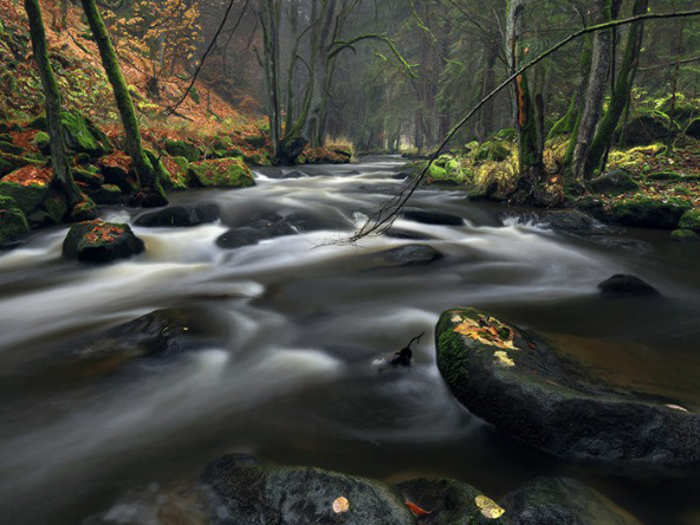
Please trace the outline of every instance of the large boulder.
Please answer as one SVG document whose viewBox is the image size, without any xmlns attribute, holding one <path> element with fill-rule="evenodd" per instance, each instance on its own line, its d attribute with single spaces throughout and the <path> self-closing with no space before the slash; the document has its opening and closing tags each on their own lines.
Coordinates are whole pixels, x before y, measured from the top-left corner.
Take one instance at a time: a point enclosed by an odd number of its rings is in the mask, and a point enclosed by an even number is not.
<svg viewBox="0 0 700 525">
<path fill-rule="evenodd" d="M 194 179 L 202 186 L 207 187 L 223 187 L 242 188 L 256 185 L 250 170 L 242 160 L 237 158 L 225 158 L 223 159 L 214 159 L 191 163 L 189 166 L 189 172 Z"/>
<path fill-rule="evenodd" d="M 0 196 L 4 196 L 12 198 L 16 204 L 16 206 L 26 214 L 30 213 L 40 205 L 48 196 L 50 192 L 50 188 L 55 178 L 52 168 L 46 167 L 40 167 L 32 165 L 27 165 L 12 172 L 4 177 L 0 181 Z"/>
<path fill-rule="evenodd" d="M 395 488 L 401 495 L 406 503 L 417 506 L 416 512 L 419 516 L 419 523 L 423 525 L 506 525 L 511 523 L 508 510 L 497 504 L 482 492 L 470 485 L 459 481 L 447 479 L 416 479 L 397 484 Z"/>
<path fill-rule="evenodd" d="M 459 308 L 443 313 L 436 328 L 437 364 L 442 375 L 453 394 L 469 410 L 509 435 L 555 456 L 572 461 L 602 465 L 622 473 L 639 469 L 660 473 L 693 472 L 700 468 L 700 415 L 686 411 L 674 403 L 620 391 L 584 374 L 581 367 L 557 354 L 547 342 L 532 333 L 508 324 L 474 308 Z"/>
<path fill-rule="evenodd" d="M 216 221 L 219 217 L 219 209 L 217 205 L 212 203 L 204 203 L 193 206 L 172 206 L 156 211 L 143 214 L 136 219 L 135 224 L 139 226 L 152 227 L 165 227 L 169 226 L 184 227 L 195 226 Z"/>
<path fill-rule="evenodd" d="M 29 231 L 29 226 L 25 215 L 21 209 L 17 208 L 13 199 L 0 195 L 0 246 L 6 244 L 15 240 L 22 235 Z"/>
<path fill-rule="evenodd" d="M 100 130 L 88 119 L 76 112 L 63 111 L 60 118 L 66 146 L 71 150 L 77 153 L 85 153 L 95 158 L 108 153 L 111 149 L 108 139 L 104 133 Z"/>
<path fill-rule="evenodd" d="M 118 186 L 123 192 L 128 193 L 135 192 L 140 189 L 138 180 L 132 170 L 132 161 L 129 155 L 122 151 L 116 151 L 100 158 L 97 163 L 104 178 L 107 183 Z"/>
<path fill-rule="evenodd" d="M 512 525 L 642 525 L 637 519 L 598 492 L 570 478 L 537 478 L 502 498 L 499 502 L 506 509 Z"/>
<path fill-rule="evenodd" d="M 63 243 L 63 256 L 70 259 L 77 259 L 84 262 L 103 263 L 130 257 L 144 251 L 145 247 L 143 241 L 134 235 L 128 224 L 109 223 L 98 219 L 74 224 L 70 229 Z"/>
<path fill-rule="evenodd" d="M 625 146 L 637 146 L 651 144 L 655 142 L 665 142 L 673 133 L 668 122 L 661 118 L 649 115 L 643 115 L 629 121 L 625 127 L 623 135 Z"/>
<path fill-rule="evenodd" d="M 616 194 L 639 189 L 639 185 L 628 171 L 621 169 L 614 169 L 604 174 L 592 179 L 589 184 L 592 190 L 597 193 Z"/>
<path fill-rule="evenodd" d="M 228 455 L 213 462 L 206 467 L 201 477 L 203 483 L 209 522 L 215 525 L 253 525 L 282 523 L 300 525 L 336 525 L 340 523 L 347 525 L 414 525 L 415 521 L 411 513 L 390 487 L 376 481 L 310 467 L 289 467 L 262 463 L 249 455 Z"/>
<path fill-rule="evenodd" d="M 693 231 L 700 234 L 700 208 L 692 208 L 685 212 L 682 216 L 679 222 L 679 228 Z"/>
<path fill-rule="evenodd" d="M 630 198 L 617 201 L 612 205 L 612 213 L 615 221 L 626 226 L 665 229 L 676 229 L 683 214 L 693 206 L 690 202 L 676 198 L 653 198 L 642 195 L 636 195 Z"/>
<path fill-rule="evenodd" d="M 202 153 L 200 149 L 191 143 L 183 141 L 168 139 L 164 142 L 164 147 L 168 154 L 174 157 L 183 157 L 190 162 L 196 162 L 201 159 Z"/>
</svg>

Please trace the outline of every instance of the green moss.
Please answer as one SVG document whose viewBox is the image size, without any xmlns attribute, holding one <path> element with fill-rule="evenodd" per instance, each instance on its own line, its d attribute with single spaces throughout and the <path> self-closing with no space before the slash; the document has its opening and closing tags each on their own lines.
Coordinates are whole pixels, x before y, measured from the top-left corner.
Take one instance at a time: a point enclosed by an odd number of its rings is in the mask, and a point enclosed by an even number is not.
<svg viewBox="0 0 700 525">
<path fill-rule="evenodd" d="M 480 161 L 490 160 L 498 162 L 506 160 L 511 154 L 510 150 L 500 142 L 487 141 L 482 144 L 481 145 L 476 152 L 475 156 L 475 160 Z"/>
<path fill-rule="evenodd" d="M 694 208 L 685 212 L 681 218 L 679 222 L 679 228 L 684 229 L 691 230 L 696 232 L 700 232 L 700 208 Z"/>
<path fill-rule="evenodd" d="M 97 204 L 102 205 L 115 205 L 120 203 L 122 195 L 121 189 L 118 186 L 110 184 L 103 184 L 101 186 L 87 190 L 87 193 L 92 200 Z"/>
<path fill-rule="evenodd" d="M 667 229 L 675 229 L 684 213 L 692 206 L 688 201 L 676 198 L 655 199 L 644 195 L 636 195 L 631 198 L 616 202 L 612 206 L 613 217 L 617 222 L 629 226 L 645 227 Z"/>
<path fill-rule="evenodd" d="M 10 208 L 4 209 L 0 208 L 0 243 L 4 243 L 15 240 L 15 239 L 29 231 L 29 226 L 26 218 L 23 212 L 17 208 Z"/>
<path fill-rule="evenodd" d="M 49 191 L 48 187 L 44 185 L 22 185 L 14 182 L 2 181 L 0 184 L 0 195 L 12 198 L 16 203 L 18 208 L 26 214 L 32 211 L 40 205 L 47 196 Z"/>
<path fill-rule="evenodd" d="M 39 131 L 32 140 L 32 144 L 39 148 L 40 151 L 47 153 L 50 151 L 50 139 L 49 134 L 43 131 Z"/>
<path fill-rule="evenodd" d="M 187 142 L 177 140 L 167 139 L 164 144 L 164 147 L 168 154 L 174 157 L 180 156 L 184 157 L 191 162 L 196 162 L 200 160 L 202 156 L 201 150 L 192 144 Z"/>
<path fill-rule="evenodd" d="M 86 198 L 74 206 L 70 213 L 69 218 L 71 222 L 79 222 L 94 219 L 97 215 L 97 208 L 94 202 L 90 198 Z"/>
<path fill-rule="evenodd" d="M 110 149 L 106 136 L 84 117 L 80 113 L 63 111 L 60 119 L 64 134 L 66 146 L 73 151 L 80 153 L 85 153 L 93 157 L 97 157 L 108 153 Z"/>
<path fill-rule="evenodd" d="M 671 232 L 671 238 L 676 241 L 683 242 L 693 242 L 700 241 L 700 236 L 694 231 L 690 229 L 677 229 Z"/>
<path fill-rule="evenodd" d="M 17 146 L 10 142 L 4 140 L 0 140 L 0 151 L 11 154 L 18 155 L 22 155 L 24 151 L 21 147 Z"/>
<path fill-rule="evenodd" d="M 700 181 L 700 176 L 696 175 L 688 175 L 678 172 L 672 171 L 666 170 L 668 171 L 663 171 L 651 173 L 647 175 L 647 178 L 651 180 L 667 181 L 684 182 L 689 182 Z"/>
<path fill-rule="evenodd" d="M 190 164 L 189 169 L 192 176 L 204 187 L 230 187 L 241 188 L 255 185 L 251 172 L 241 159 L 233 158 L 227 159 L 217 159 L 204 161 Z"/>
<path fill-rule="evenodd" d="M 76 167 L 72 169 L 73 175 L 75 180 L 94 186 L 98 186 L 103 185 L 105 181 L 103 175 L 94 171 L 95 167 L 91 166 L 87 168 Z"/>
</svg>

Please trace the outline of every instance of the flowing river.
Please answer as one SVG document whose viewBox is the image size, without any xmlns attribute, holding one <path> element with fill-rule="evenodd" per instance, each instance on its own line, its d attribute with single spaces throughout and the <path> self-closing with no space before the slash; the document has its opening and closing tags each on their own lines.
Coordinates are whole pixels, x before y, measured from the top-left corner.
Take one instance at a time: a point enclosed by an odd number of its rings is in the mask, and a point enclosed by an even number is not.
<svg viewBox="0 0 700 525">
<path fill-rule="evenodd" d="M 218 222 L 190 228 L 132 228 L 146 242 L 147 252 L 126 261 L 97 267 L 62 260 L 60 250 L 67 228 L 38 231 L 23 245 L 0 256 L 0 521 L 10 524 L 81 523 L 101 512 L 113 523 L 152 523 L 152 510 L 133 494 L 166 494 L 177 482 L 195 479 L 206 462 L 228 451 L 244 451 L 284 463 L 306 464 L 393 481 L 421 475 L 456 477 L 470 483 L 496 498 L 536 475 L 570 475 L 590 484 L 649 524 L 691 524 L 700 520 L 700 486 L 696 480 L 617 479 L 589 469 L 563 464 L 515 442 L 465 411 L 446 390 L 435 364 L 433 329 L 440 312 L 451 307 L 474 305 L 544 333 L 563 350 L 606 379 L 630 389 L 663 395 L 692 410 L 700 409 L 700 247 L 674 244 L 666 233 L 630 231 L 586 238 L 554 232 L 544 223 L 519 218 L 502 207 L 470 202 L 458 191 L 421 189 L 410 206 L 463 216 L 463 226 L 439 226 L 398 219 L 394 227 L 425 240 L 378 237 L 352 245 L 342 241 L 403 182 L 396 177 L 403 163 L 399 157 L 378 157 L 352 165 L 303 167 L 299 178 L 274 178 L 281 170 L 256 172 L 257 187 L 241 190 L 206 190 L 173 195 L 174 203 L 217 202 L 223 215 Z M 173 307 L 193 310 L 218 339 L 173 356 L 88 365 L 75 355 L 85 337 L 159 309 Z M 243 225 L 264 211 L 285 214 L 302 211 L 319 222 L 317 231 L 279 237 L 232 250 L 220 249 L 214 241 L 232 226 Z M 634 273 L 658 288 L 665 298 L 654 300 L 602 300 L 595 285 L 616 273 Z M 376 253 L 415 243 L 431 245 L 445 256 L 427 265 L 388 264 Z M 422 332 L 411 369 L 380 373 L 378 363 Z M 132 223 L 143 210 L 106 209 L 105 219 Z"/>
</svg>

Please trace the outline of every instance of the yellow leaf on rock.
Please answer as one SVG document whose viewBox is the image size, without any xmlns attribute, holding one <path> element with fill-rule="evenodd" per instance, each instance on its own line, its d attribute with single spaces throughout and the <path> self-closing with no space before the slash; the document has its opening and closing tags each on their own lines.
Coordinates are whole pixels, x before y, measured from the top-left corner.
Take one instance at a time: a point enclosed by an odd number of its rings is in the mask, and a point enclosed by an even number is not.
<svg viewBox="0 0 700 525">
<path fill-rule="evenodd" d="M 337 514 L 348 512 L 350 507 L 349 502 L 347 498 L 341 496 L 333 501 L 332 507 L 334 512 Z"/>
<path fill-rule="evenodd" d="M 492 519 L 496 519 L 500 518 L 504 513 L 505 515 L 505 510 L 488 497 L 484 495 L 478 495 L 475 499 L 475 503 L 480 510 L 482 515 L 487 518 Z"/>
<path fill-rule="evenodd" d="M 506 351 L 501 350 L 493 353 L 496 358 L 498 363 L 503 366 L 507 367 L 511 367 L 515 366 L 514 359 L 510 358 Z"/>
</svg>

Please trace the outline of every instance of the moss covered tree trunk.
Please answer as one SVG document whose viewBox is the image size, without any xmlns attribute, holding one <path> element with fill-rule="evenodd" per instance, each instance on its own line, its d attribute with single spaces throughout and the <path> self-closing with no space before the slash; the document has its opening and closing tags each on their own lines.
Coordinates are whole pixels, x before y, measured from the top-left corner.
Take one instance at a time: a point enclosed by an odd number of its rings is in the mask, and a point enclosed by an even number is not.
<svg viewBox="0 0 700 525">
<path fill-rule="evenodd" d="M 638 65 L 644 26 L 643 22 L 638 22 L 630 28 L 623 58 L 609 106 L 603 117 L 590 147 L 586 164 L 594 169 L 604 170 L 606 152 L 612 141 L 616 127 L 628 104 L 633 81 Z M 648 0 L 635 0 L 633 11 L 634 15 L 646 13 L 648 6 Z"/>
<path fill-rule="evenodd" d="M 514 200 L 520 203 L 541 204 L 541 200 L 538 196 L 544 173 L 544 165 L 538 139 L 538 128 L 535 107 L 530 91 L 527 75 L 523 74 L 518 76 L 514 84 L 513 101 L 514 120 L 518 138 L 519 180 Z M 522 18 L 526 4 L 526 0 L 509 0 L 507 4 L 507 26 L 506 33 L 508 61 L 511 72 L 516 71 L 524 58 L 526 51 L 521 44 L 520 38 L 522 33 Z"/>
<path fill-rule="evenodd" d="M 126 134 L 126 146 L 142 188 L 137 200 L 142 206 L 162 206 L 168 202 L 165 196 L 156 172 L 154 168 L 144 151 L 139 128 L 133 103 L 119 65 L 117 56 L 97 6 L 95 0 L 81 0 L 85 14 L 96 42 L 98 46 L 104 68 L 113 90 L 117 105 Z"/>
<path fill-rule="evenodd" d="M 34 55 L 39 71 L 45 98 L 47 128 L 50 139 L 51 163 L 56 176 L 71 208 L 83 200 L 83 197 L 73 178 L 60 121 L 61 109 L 61 99 L 58 85 L 49 58 L 41 10 L 38 0 L 25 0 L 25 7 L 28 17 Z"/>
</svg>

